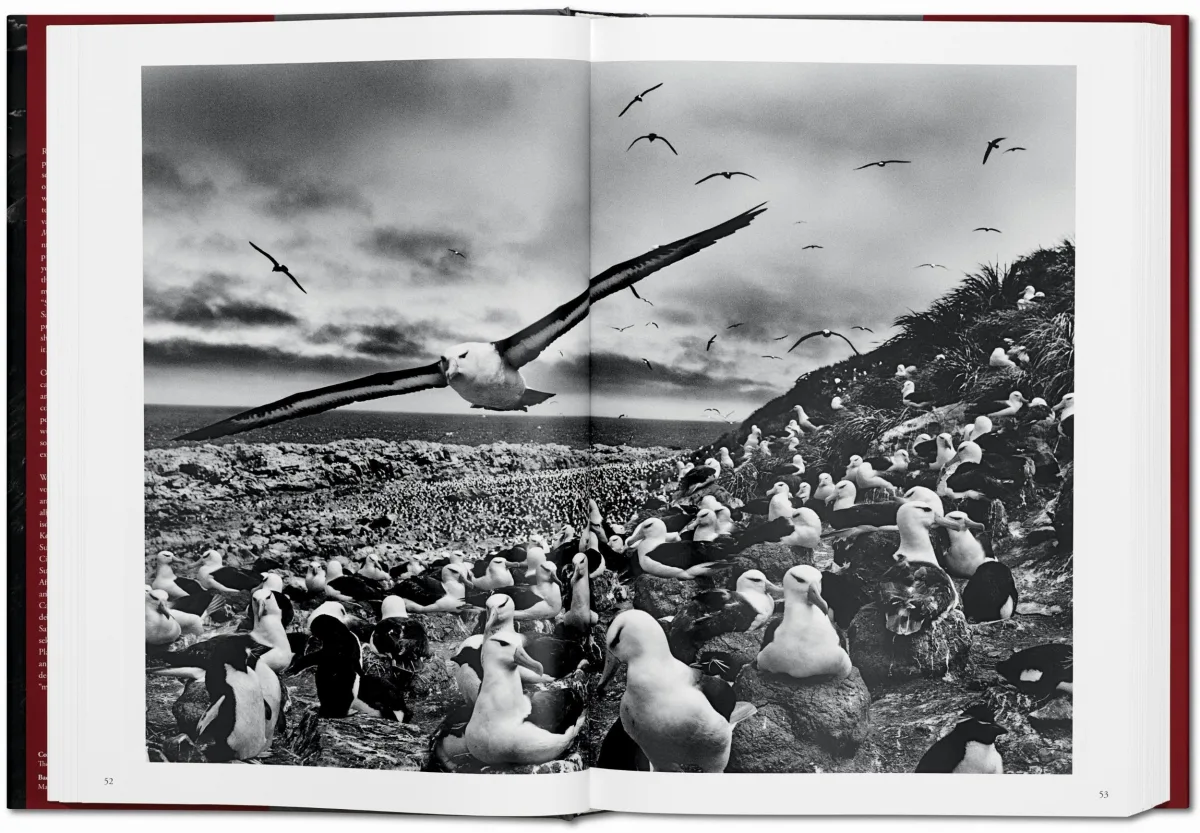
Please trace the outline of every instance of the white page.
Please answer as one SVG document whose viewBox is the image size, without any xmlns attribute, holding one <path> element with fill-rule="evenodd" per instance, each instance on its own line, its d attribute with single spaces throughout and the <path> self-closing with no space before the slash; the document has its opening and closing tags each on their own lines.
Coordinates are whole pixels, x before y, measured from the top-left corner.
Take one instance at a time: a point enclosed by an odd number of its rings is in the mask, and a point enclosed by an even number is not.
<svg viewBox="0 0 1200 833">
<path fill-rule="evenodd" d="M 562 61 L 587 61 L 588 23 L 567 18 L 501 16 L 328 22 L 175 26 L 52 27 L 49 31 L 50 105 L 49 157 L 63 157 L 66 164 L 51 174 L 51 234 L 65 241 L 78 217 L 80 251 L 103 257 L 115 279 L 101 297 L 88 294 L 86 279 L 75 284 L 70 245 L 51 253 L 50 271 L 57 273 L 49 292 L 53 332 L 75 332 L 73 299 L 96 314 L 79 315 L 79 333 L 86 342 L 97 336 L 87 322 L 104 327 L 95 350 L 76 351 L 69 336 L 57 341 L 50 362 L 56 380 L 84 380 L 52 385 L 59 404 L 70 411 L 82 400 L 97 420 L 79 437 L 55 437 L 53 455 L 61 465 L 78 458 L 87 472 L 107 471 L 110 487 L 85 486 L 79 493 L 66 484 L 53 502 L 55 517 L 80 512 L 68 527 L 106 532 L 71 543 L 51 566 L 56 593 L 50 617 L 59 627 L 84 600 L 60 595 L 68 583 L 97 600 L 106 594 L 116 614 L 103 629 L 91 628 L 77 661 L 51 664 L 51 692 L 82 691 L 88 700 L 79 726 L 50 721 L 50 798 L 111 803 L 233 804 L 441 814 L 562 815 L 586 811 L 586 775 L 578 772 L 540 777 L 535 791 L 508 777 L 297 767 L 148 764 L 144 747 L 145 703 L 139 689 L 98 681 L 141 678 L 144 656 L 136 634 L 145 627 L 137 615 L 138 582 L 135 573 L 114 569 L 113 554 L 142 549 L 143 348 L 141 319 L 143 302 L 142 67 L 218 64 L 513 58 Z M 560 299 L 539 299 L 534 308 L 539 316 L 586 285 L 587 219 L 578 228 L 577 264 L 558 278 Z M 578 73 L 579 125 L 574 137 L 559 135 L 566 153 L 579 154 L 579 179 L 586 189 L 586 73 Z M 85 163 L 75 167 L 65 147 L 78 148 Z M 103 552 L 86 553 L 87 540 L 103 541 Z M 587 351 L 586 328 L 574 333 Z M 555 218 L 569 228 L 570 215 Z M 88 617 L 103 615 L 89 606 Z"/>
<path fill-rule="evenodd" d="M 1077 134 L 1075 192 L 1077 264 L 1076 390 L 1085 401 L 1101 402 L 1112 384 L 1135 384 L 1135 367 L 1166 367 L 1166 328 L 1149 333 L 1128 328 L 1129 309 L 1140 308 L 1155 321 L 1166 322 L 1168 274 L 1161 231 L 1141 239 L 1129 232 L 1144 220 L 1133 213 L 1134 195 L 1150 176 L 1136 131 L 1142 95 L 1150 95 L 1140 79 L 1143 46 L 1164 43 L 1168 33 L 1163 27 L 1105 25 L 651 19 L 594 21 L 592 52 L 595 73 L 606 62 L 810 62 L 824 64 L 1058 65 L 1076 68 Z M 1113 718 L 1133 711 L 1139 673 L 1109 674 L 1114 657 L 1147 661 L 1147 652 L 1130 631 L 1110 626 L 1111 579 L 1134 551 L 1149 559 L 1166 552 L 1166 511 L 1127 477 L 1106 478 L 1100 458 L 1081 454 L 1076 461 L 1076 516 L 1085 519 L 1104 512 L 1104 526 L 1077 526 L 1075 572 L 1075 706 L 1073 774 L 1003 779 L 959 778 L 951 786 L 940 776 L 810 774 L 803 778 L 786 775 L 630 773 L 596 769 L 590 773 L 593 806 L 602 809 L 663 813 L 1074 815 L 1123 815 L 1144 808 L 1134 780 L 1143 759 L 1129 754 L 1143 744 L 1137 724 Z M 1119 459 L 1147 453 L 1138 446 L 1168 437 L 1167 414 L 1147 407 L 1109 412 L 1110 422 L 1085 422 L 1076 440 L 1079 448 L 1106 447 Z M 1108 511 L 1104 507 L 1131 504 L 1161 520 L 1149 527 Z M 1124 276 L 1146 263 L 1157 291 L 1151 300 Z M 821 211 L 820 197 L 783 195 L 789 210 Z M 754 152 L 731 148 L 726 165 L 753 171 Z M 750 206 L 712 192 L 687 206 L 701 211 L 709 200 L 739 210 Z M 1165 468 L 1146 473 L 1164 490 L 1167 476 Z M 1166 713 L 1165 684 L 1150 712 Z M 692 178 L 722 169 L 714 156 Z M 660 80 L 650 63 L 641 65 L 647 84 Z M 789 234 L 790 215 L 774 225 L 774 235 Z M 593 223 L 600 224 L 606 213 L 593 196 Z M 698 109 L 705 106 L 703 91 L 688 90 Z M 1162 598 L 1166 590 L 1160 576 L 1150 598 Z M 602 231 L 594 234 L 594 253 L 605 249 Z M 1162 658 L 1153 661 L 1157 680 L 1166 672 Z M 1166 644 L 1165 624 L 1158 622 L 1158 642 Z M 1165 783 L 1148 804 L 1166 799 Z M 1147 244 L 1157 252 L 1153 261 L 1144 262 Z M 688 134 L 675 137 L 684 153 Z M 1165 144 L 1158 144 L 1157 159 L 1165 159 Z M 793 290 L 803 298 L 802 277 Z M 597 102 L 612 103 L 594 90 Z"/>
</svg>

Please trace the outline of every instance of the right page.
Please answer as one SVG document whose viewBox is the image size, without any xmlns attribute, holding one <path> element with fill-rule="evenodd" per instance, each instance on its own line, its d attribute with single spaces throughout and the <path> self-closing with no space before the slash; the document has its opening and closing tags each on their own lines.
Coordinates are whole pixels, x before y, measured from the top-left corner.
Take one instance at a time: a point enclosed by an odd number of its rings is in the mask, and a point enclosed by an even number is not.
<svg viewBox="0 0 1200 833">
<path fill-rule="evenodd" d="M 1114 451 L 1122 439 L 1074 432 L 1074 391 L 1124 383 L 1118 347 L 1161 356 L 1166 336 L 1114 344 L 1109 325 L 1154 319 L 1166 296 L 1125 284 L 1132 269 L 1165 291 L 1163 264 L 1130 208 L 1140 198 L 1158 207 L 1164 192 L 1138 158 L 1163 148 L 1130 130 L 1102 149 L 1085 128 L 1123 112 L 1155 118 L 1154 76 L 1138 77 L 1161 41 L 1153 27 L 676 19 L 593 22 L 591 196 L 592 262 L 608 263 L 627 243 L 767 204 L 756 223 L 689 264 L 638 285 L 639 296 L 592 310 L 592 415 L 710 423 L 706 439 L 680 453 L 674 474 L 632 519 L 626 544 L 638 565 L 631 605 L 608 624 L 606 679 L 592 717 L 612 721 L 591 784 L 594 808 L 670 813 L 1129 814 L 1150 805 L 1129 758 L 1161 772 L 1160 727 L 1112 717 L 1162 709 L 1132 674 L 1105 675 L 1113 657 L 1147 651 L 1139 633 L 1104 627 L 1105 571 L 1120 569 L 1119 543 L 1133 544 L 1137 512 L 1155 512 L 1147 495 L 1118 486 L 1132 504 L 1100 530 L 1073 521 L 1113 503 L 1112 475 L 1075 456 L 1076 444 Z M 1038 778 L 957 781 L 951 798 L 939 779 L 872 779 L 873 804 L 849 801 L 845 774 L 1025 774 Z M 710 788 L 687 773 L 739 773 L 736 790 Z M 1076 289 L 1076 244 L 1095 281 Z M 1073 704 L 1076 658 L 1090 697 Z M 1088 550 L 1087 573 L 1076 571 L 1075 548 Z"/>
</svg>

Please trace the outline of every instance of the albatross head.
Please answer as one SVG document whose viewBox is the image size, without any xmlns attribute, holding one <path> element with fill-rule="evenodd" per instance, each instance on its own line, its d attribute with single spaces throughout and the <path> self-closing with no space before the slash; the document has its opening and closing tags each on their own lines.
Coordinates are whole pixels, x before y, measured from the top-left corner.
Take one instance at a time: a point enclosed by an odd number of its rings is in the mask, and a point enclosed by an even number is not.
<svg viewBox="0 0 1200 833">
<path fill-rule="evenodd" d="M 785 602 L 789 605 L 801 604 L 808 605 L 814 605 L 824 613 L 828 615 L 829 607 L 821 595 L 821 587 L 822 577 L 820 572 L 814 567 L 807 565 L 798 565 L 788 570 L 782 580 Z"/>
<path fill-rule="evenodd" d="M 666 662 L 672 659 L 665 632 L 660 624 L 647 612 L 636 609 L 628 609 L 615 616 L 606 634 L 606 661 L 598 686 L 602 688 L 615 672 L 618 662 L 630 663 L 642 658 L 656 662 Z"/>
</svg>

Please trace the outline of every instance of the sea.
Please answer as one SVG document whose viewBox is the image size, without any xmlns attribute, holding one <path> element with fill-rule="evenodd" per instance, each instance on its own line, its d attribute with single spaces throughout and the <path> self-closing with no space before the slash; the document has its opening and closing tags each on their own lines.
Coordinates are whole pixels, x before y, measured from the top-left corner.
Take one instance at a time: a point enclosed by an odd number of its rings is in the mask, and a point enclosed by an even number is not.
<svg viewBox="0 0 1200 833">
<path fill-rule="evenodd" d="M 376 438 L 391 441 L 416 440 L 467 445 L 479 445 L 498 442 L 521 443 L 554 443 L 576 448 L 587 448 L 594 444 L 691 449 L 709 444 L 719 438 L 729 427 L 716 421 L 688 421 L 568 416 L 549 414 L 428 414 L 336 410 L 271 426 L 253 432 L 209 441 L 218 444 L 242 442 L 290 442 L 320 444 L 342 439 Z M 159 448 L 183 445 L 171 439 L 234 414 L 236 409 L 193 406 L 145 405 L 145 448 Z"/>
</svg>

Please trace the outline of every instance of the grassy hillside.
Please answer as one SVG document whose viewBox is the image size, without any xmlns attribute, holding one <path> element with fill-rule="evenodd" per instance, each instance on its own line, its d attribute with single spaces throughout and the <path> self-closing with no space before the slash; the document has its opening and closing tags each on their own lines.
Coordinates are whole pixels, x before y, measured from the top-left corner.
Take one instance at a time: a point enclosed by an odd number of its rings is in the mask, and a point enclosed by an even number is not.
<svg viewBox="0 0 1200 833">
<path fill-rule="evenodd" d="M 883 433 L 921 413 L 901 403 L 901 380 L 894 377 L 898 364 L 917 367 L 911 376 L 917 388 L 913 400 L 938 406 L 990 397 L 1002 399 L 1018 388 L 1030 399 L 1038 395 L 1053 405 L 1074 386 L 1074 244 L 1066 240 L 1053 248 L 1039 249 L 1005 267 L 985 265 L 921 312 L 904 313 L 894 322 L 902 331 L 874 350 L 813 371 L 797 379 L 793 388 L 755 411 L 745 422 L 696 456 L 723 445 L 736 452 L 754 424 L 768 435 L 782 433 L 795 405 L 801 405 L 815 421 L 830 424 L 802 448 L 811 466 L 843 465 L 850 454 L 866 451 Z M 1026 348 L 1030 362 L 1020 370 L 999 370 L 988 366 L 989 354 L 1007 338 Z M 1017 302 L 1027 284 L 1046 294 L 1038 305 L 1018 311 Z M 846 410 L 837 413 L 830 408 L 832 397 L 841 396 Z"/>
</svg>

